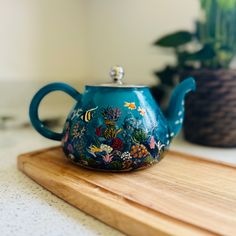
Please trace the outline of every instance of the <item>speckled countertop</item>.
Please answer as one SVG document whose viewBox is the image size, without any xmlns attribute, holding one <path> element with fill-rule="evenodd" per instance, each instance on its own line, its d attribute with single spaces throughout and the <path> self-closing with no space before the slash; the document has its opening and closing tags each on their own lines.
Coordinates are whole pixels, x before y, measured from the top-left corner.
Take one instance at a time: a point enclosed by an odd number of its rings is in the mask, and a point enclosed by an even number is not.
<svg viewBox="0 0 236 236">
<path fill-rule="evenodd" d="M 57 143 L 46 139 L 40 136 L 31 129 L 21 129 L 12 131 L 4 131 L 0 130 L 0 231 L 0 236 L 18 236 L 22 235 L 40 236 L 51 235 L 49 236 L 96 235 L 106 235 L 113 236 L 124 235 L 112 228 L 91 217 L 61 200 L 40 186 L 17 170 L 16 163 L 16 158 L 18 154 L 27 152 L 41 148 L 56 145 Z M 221 160 L 233 163 L 236 163 L 236 149 L 228 149 L 230 150 L 206 148 L 186 143 L 180 139 L 177 139 L 172 146 L 172 149 L 188 152 L 197 155 L 203 155 L 209 158 Z"/>
<path fill-rule="evenodd" d="M 103 235 L 116 236 L 123 234 L 93 218 L 73 207 L 44 189 L 33 181 L 17 170 L 16 161 L 18 154 L 50 146 L 57 145 L 57 143 L 46 139 L 40 136 L 35 132 L 30 129 L 23 129 L 12 131 L 4 131 L 0 130 L 0 236 L 44 236 L 48 235 L 53 236 Z"/>
</svg>

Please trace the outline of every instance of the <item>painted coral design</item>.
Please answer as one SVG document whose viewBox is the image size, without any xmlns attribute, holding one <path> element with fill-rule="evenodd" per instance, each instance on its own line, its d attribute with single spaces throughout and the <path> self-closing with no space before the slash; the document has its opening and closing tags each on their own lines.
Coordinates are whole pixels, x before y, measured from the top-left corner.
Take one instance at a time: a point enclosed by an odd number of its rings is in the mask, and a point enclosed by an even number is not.
<svg viewBox="0 0 236 236">
<path fill-rule="evenodd" d="M 151 149 L 154 149 L 156 145 L 155 139 L 154 136 L 151 136 L 150 143 L 149 145 Z"/>
<path fill-rule="evenodd" d="M 104 151 L 109 154 L 110 153 L 112 152 L 113 148 L 105 144 L 101 144 L 100 147 L 101 150 Z"/>
<path fill-rule="evenodd" d="M 83 166 L 87 166 L 93 168 L 107 170 L 128 170 L 142 168 L 146 167 L 160 160 L 160 156 L 165 148 L 165 144 L 160 141 L 155 135 L 155 127 L 153 127 L 152 131 L 147 132 L 143 125 L 142 119 L 146 112 L 140 106 L 137 108 L 135 102 L 124 102 L 124 107 L 128 108 L 129 112 L 124 112 L 122 115 L 122 110 L 119 108 L 110 106 L 102 108 L 97 107 L 83 110 L 78 109 L 73 114 L 73 120 L 68 120 L 65 129 L 65 134 L 63 144 L 63 148 L 69 159 Z M 99 117 L 99 119 L 94 119 L 94 117 Z"/>
<path fill-rule="evenodd" d="M 124 160 L 130 160 L 132 158 L 129 152 L 128 151 L 123 153 L 122 152 L 121 159 Z"/>
<path fill-rule="evenodd" d="M 123 148 L 123 141 L 119 138 L 115 138 L 112 140 L 112 144 L 111 145 L 113 149 L 118 150 L 122 150 Z"/>
<path fill-rule="evenodd" d="M 142 144 L 136 144 L 138 145 L 133 145 L 131 149 L 130 155 L 134 158 L 140 158 L 145 157 L 149 154 L 147 148 Z"/>
<path fill-rule="evenodd" d="M 106 108 L 103 108 L 102 110 L 102 114 L 105 120 L 110 121 L 116 122 L 119 118 L 121 114 L 121 112 L 119 108 L 111 108 L 110 106 Z"/>
<path fill-rule="evenodd" d="M 113 157 L 111 154 L 107 154 L 103 156 L 103 159 L 105 163 L 110 163 L 112 161 Z"/>
</svg>

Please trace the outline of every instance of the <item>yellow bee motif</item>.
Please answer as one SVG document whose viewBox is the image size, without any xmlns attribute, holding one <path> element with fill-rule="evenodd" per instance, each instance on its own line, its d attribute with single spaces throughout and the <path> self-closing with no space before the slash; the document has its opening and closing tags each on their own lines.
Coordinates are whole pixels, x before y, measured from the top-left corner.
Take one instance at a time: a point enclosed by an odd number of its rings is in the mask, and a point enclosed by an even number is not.
<svg viewBox="0 0 236 236">
<path fill-rule="evenodd" d="M 104 137 L 107 139 L 115 138 L 122 130 L 121 128 L 117 130 L 118 129 L 112 128 L 107 128 L 104 132 Z"/>
</svg>

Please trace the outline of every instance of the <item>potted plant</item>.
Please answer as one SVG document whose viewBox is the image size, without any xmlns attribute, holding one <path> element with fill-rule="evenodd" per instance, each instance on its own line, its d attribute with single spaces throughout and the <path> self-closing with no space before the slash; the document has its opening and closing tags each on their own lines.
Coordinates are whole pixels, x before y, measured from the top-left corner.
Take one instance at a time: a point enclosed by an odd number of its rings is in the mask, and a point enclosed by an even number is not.
<svg viewBox="0 0 236 236">
<path fill-rule="evenodd" d="M 202 18 L 196 22 L 195 32 L 182 31 L 178 31 L 161 38 L 154 42 L 156 46 L 165 48 L 175 55 L 176 61 L 176 65 L 167 65 L 163 70 L 154 72 L 159 79 L 160 83 L 152 89 L 154 95 L 159 102 L 162 101 L 169 89 L 187 76 L 192 76 L 196 78 L 197 86 L 197 91 L 189 96 L 186 101 L 186 117 L 184 125 L 184 135 L 187 140 L 195 143 L 212 146 L 227 147 L 236 147 L 236 72 L 230 66 L 236 54 L 236 0 L 200 0 L 202 14 Z"/>
</svg>

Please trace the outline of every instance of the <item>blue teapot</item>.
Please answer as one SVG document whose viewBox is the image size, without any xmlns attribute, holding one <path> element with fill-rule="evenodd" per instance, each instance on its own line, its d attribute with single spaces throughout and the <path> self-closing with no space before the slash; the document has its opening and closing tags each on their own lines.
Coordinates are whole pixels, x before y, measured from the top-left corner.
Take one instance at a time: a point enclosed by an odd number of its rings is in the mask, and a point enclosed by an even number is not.
<svg viewBox="0 0 236 236">
<path fill-rule="evenodd" d="M 68 85 L 63 83 L 54 83 L 47 85 L 39 90 L 34 96 L 30 105 L 29 113 L 32 124 L 37 131 L 46 138 L 62 142 L 62 147 L 66 157 L 78 165 L 88 168 L 106 171 L 126 171 L 142 169 L 152 165 L 160 161 L 163 157 L 172 139 L 180 130 L 182 126 L 184 114 L 184 97 L 189 92 L 195 90 L 195 80 L 191 78 L 186 79 L 177 86 L 173 93 L 165 117 L 152 96 L 148 87 L 137 85 L 127 85 L 123 84 L 122 79 L 124 75 L 124 71 L 122 67 L 114 66 L 111 70 L 112 83 L 97 85 L 86 85 L 83 95 Z M 46 128 L 39 119 L 38 112 L 39 105 L 44 96 L 53 91 L 62 91 L 68 94 L 77 101 L 68 116 L 62 133 L 56 133 Z"/>
</svg>

